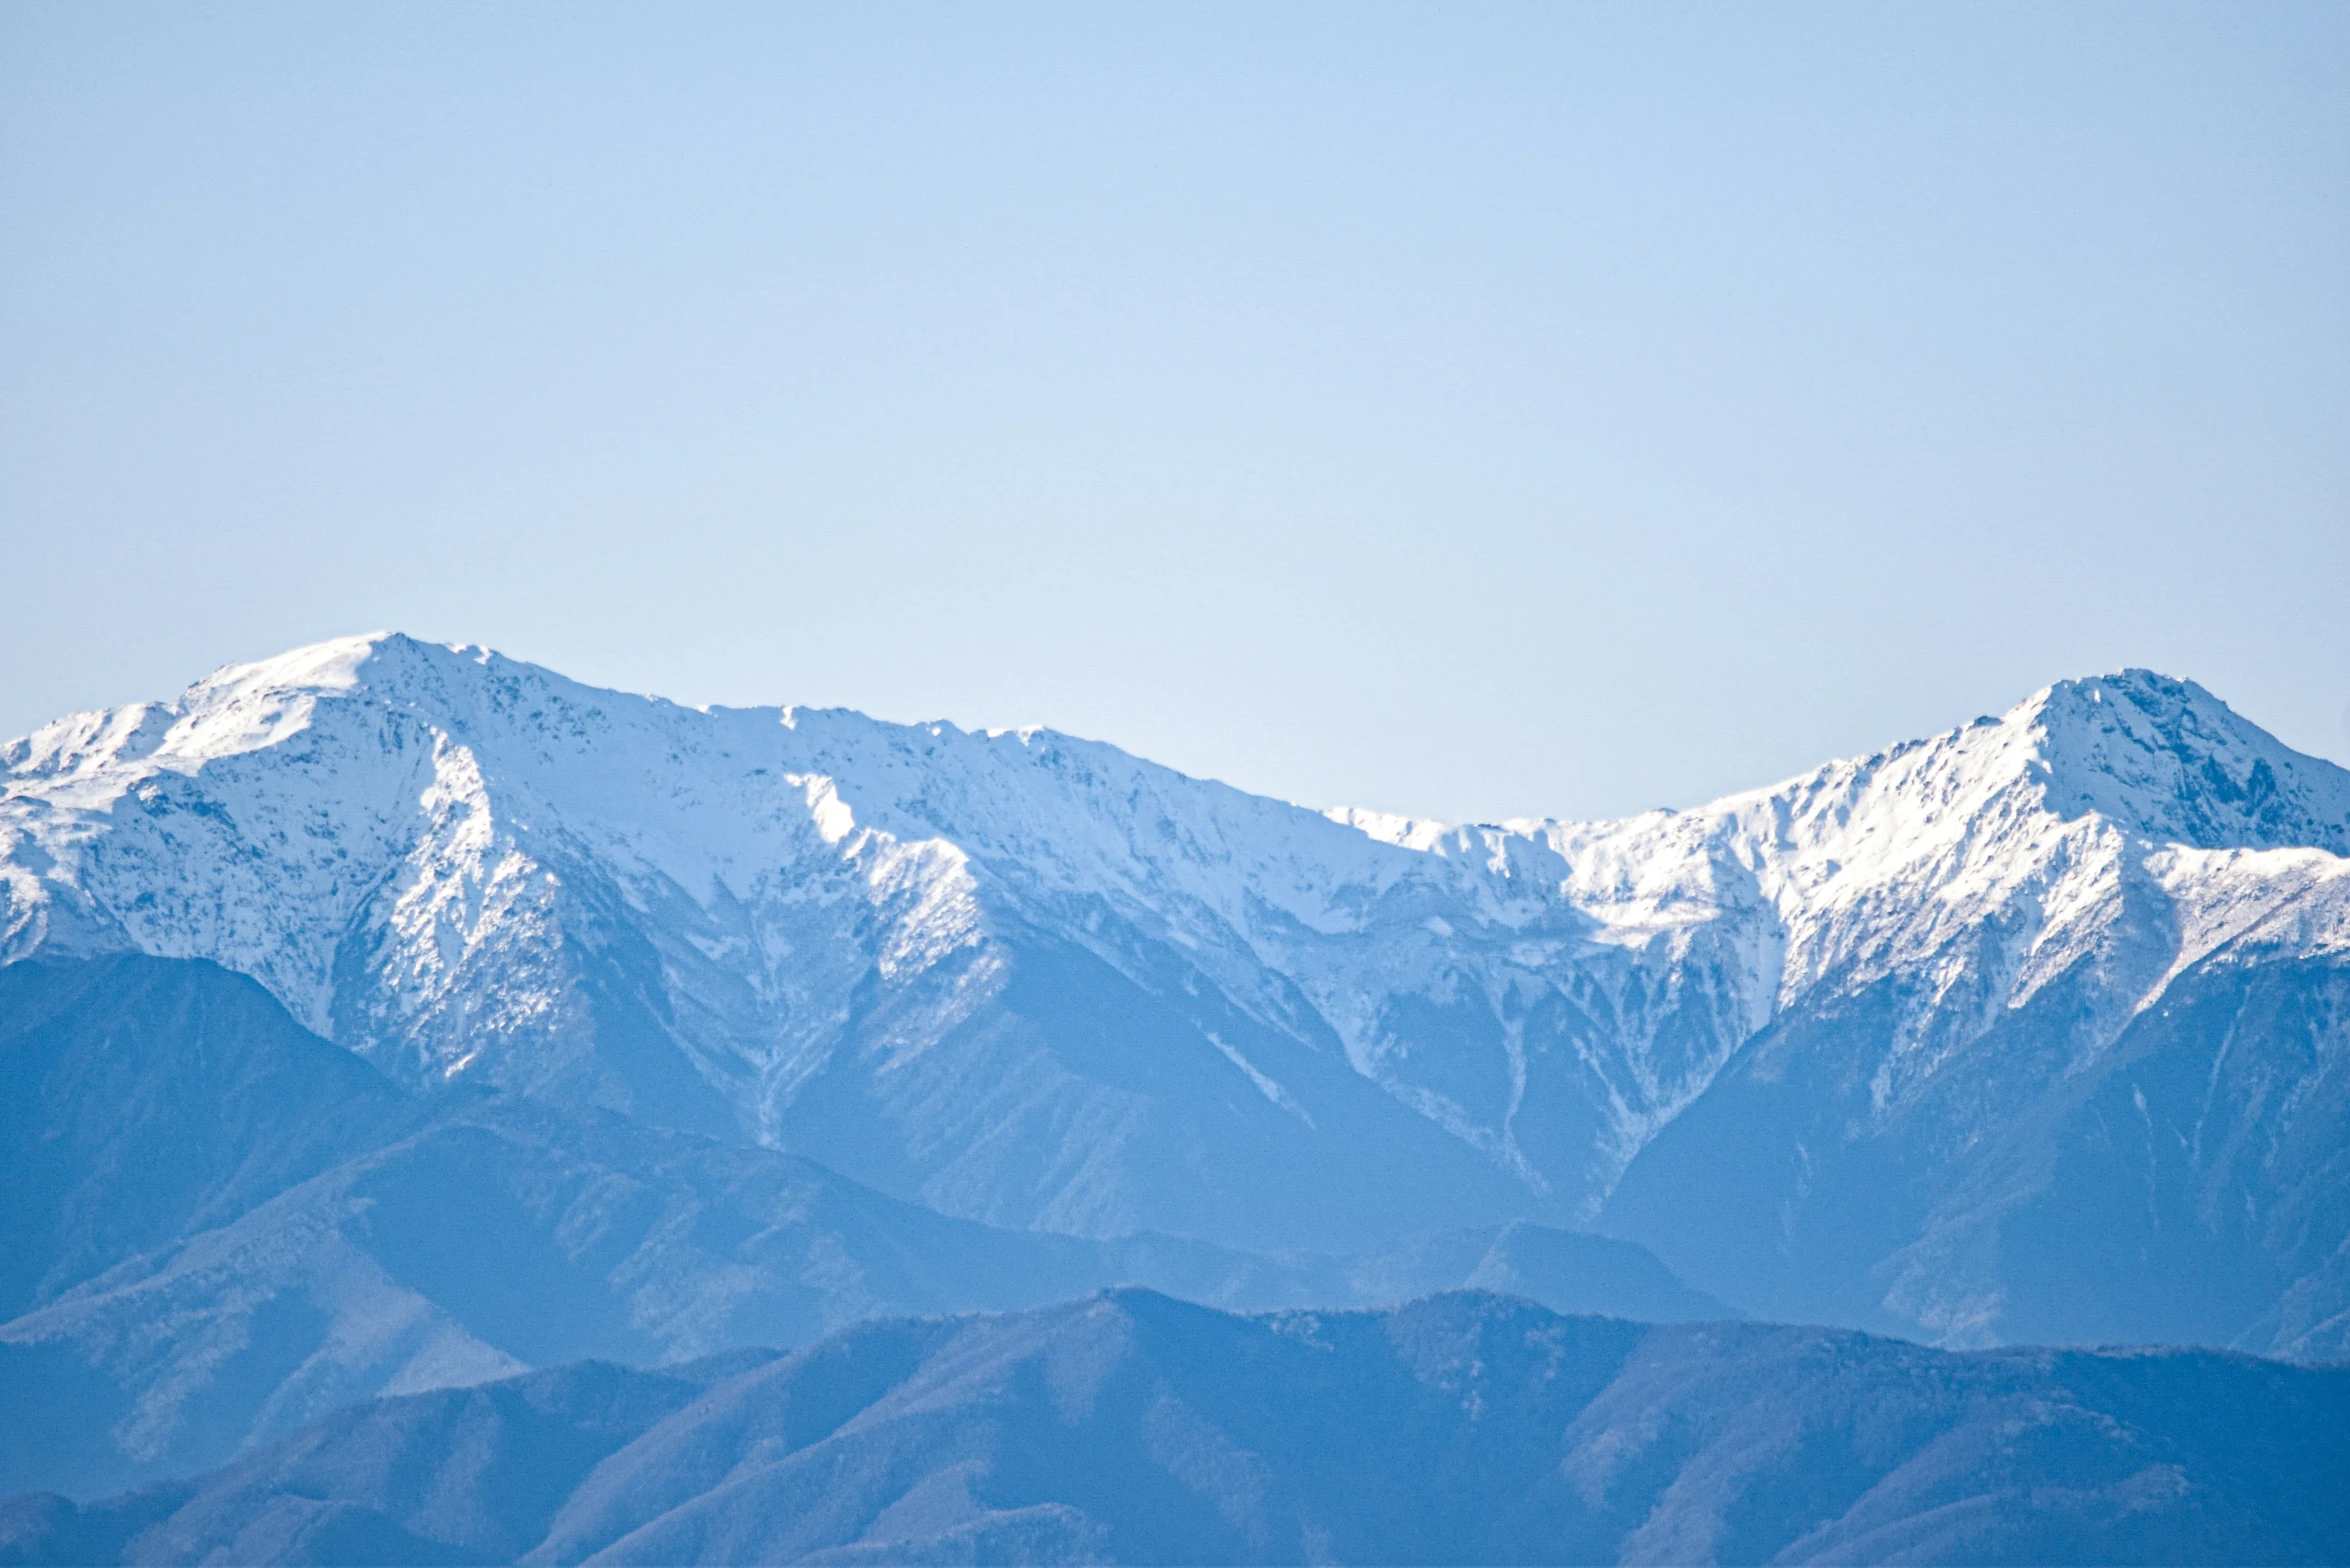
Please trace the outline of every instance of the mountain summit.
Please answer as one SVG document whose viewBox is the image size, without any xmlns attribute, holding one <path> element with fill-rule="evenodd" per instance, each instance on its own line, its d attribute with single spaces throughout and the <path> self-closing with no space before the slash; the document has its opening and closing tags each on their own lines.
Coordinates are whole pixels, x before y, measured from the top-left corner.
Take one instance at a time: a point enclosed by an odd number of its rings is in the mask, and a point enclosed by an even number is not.
<svg viewBox="0 0 2350 1568">
<path fill-rule="evenodd" d="M 2060 683 L 2036 699 L 2035 725 L 2052 808 L 2071 815 L 2093 810 L 2150 838 L 2210 849 L 2324 848 L 2337 855 L 2350 854 L 2350 772 L 2293 752 L 2237 715 L 2202 687 L 2144 670 L 2127 670 L 2113 677 Z"/>
<path fill-rule="evenodd" d="M 2350 1016 L 2350 773 L 2283 747 L 2197 686 L 2140 671 L 2050 686 L 2003 715 L 1696 809 L 1607 821 L 1463 826 L 1275 803 L 1046 730 L 985 734 L 803 708 L 700 710 L 586 687 L 485 651 L 378 635 L 221 670 L 173 701 L 67 718 L 0 750 L 0 957 L 123 951 L 210 959 L 259 980 L 304 1024 L 418 1088 L 478 1083 L 801 1153 L 950 1215 L 1099 1237 L 1148 1228 L 1243 1246 L 1343 1247 L 1519 1217 L 1601 1226 L 1654 1246 L 1693 1283 L 1748 1306 L 1973 1344 L 2004 1338 L 2163 1335 L 2319 1353 L 2346 1342 L 2343 1017 Z M 2133 1292 L 2182 1267 L 2230 1279 L 2156 1325 Z M 2051 1252 L 2089 1195 L 2099 1239 L 2069 1262 Z"/>
</svg>

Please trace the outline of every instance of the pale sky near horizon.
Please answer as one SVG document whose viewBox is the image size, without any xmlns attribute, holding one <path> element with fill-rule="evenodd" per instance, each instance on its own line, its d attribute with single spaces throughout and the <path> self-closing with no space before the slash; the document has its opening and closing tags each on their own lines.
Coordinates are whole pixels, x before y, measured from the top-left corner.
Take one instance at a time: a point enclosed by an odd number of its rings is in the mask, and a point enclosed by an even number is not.
<svg viewBox="0 0 2350 1568">
<path fill-rule="evenodd" d="M 2140 664 L 2196 679 L 2293 746 L 2350 762 L 2350 6 L 124 6 L 14 2 L 0 32 L 0 735 L 74 709 L 170 694 L 214 666 L 377 626 L 493 646 L 585 680 L 697 702 L 803 702 L 990 727 L 1041 722 L 1280 797 L 1476 818 L 1682 806 L 1999 710 L 2049 680 Z"/>
</svg>

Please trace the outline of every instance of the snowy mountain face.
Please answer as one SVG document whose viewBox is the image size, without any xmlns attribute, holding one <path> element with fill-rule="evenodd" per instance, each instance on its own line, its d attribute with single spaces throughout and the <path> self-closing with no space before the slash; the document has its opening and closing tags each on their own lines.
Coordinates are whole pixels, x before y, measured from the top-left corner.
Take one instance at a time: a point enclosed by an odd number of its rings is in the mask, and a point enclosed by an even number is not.
<svg viewBox="0 0 2350 1568">
<path fill-rule="evenodd" d="M 414 1086 L 486 1083 L 793 1151 L 953 1215 L 1100 1236 L 1151 1228 L 1232 1244 L 1340 1247 L 1519 1216 L 1602 1225 L 1653 1245 L 1699 1287 L 1968 1344 L 2000 1337 L 2019 1311 L 2048 1333 L 2083 1324 L 2182 1226 L 2226 1255 L 2263 1258 L 2256 1302 L 2215 1305 L 2203 1338 L 2261 1331 L 2310 1349 L 2350 1301 L 2349 1223 L 2324 1176 L 2342 1145 L 2350 928 L 2350 773 L 2283 748 L 2196 686 L 2141 672 L 2053 686 L 2000 717 L 1699 809 L 1611 821 L 1462 827 L 1266 801 L 1045 730 L 983 735 L 808 709 L 699 710 L 587 688 L 482 651 L 377 636 L 220 671 L 173 702 L 68 718 L 0 751 L 0 958 L 129 950 L 213 960 L 258 979 L 304 1023 Z M 2014 1274 L 2069 1194 L 2111 1189 L 2119 1260 L 2071 1306 Z M 1839 1272 L 1815 1303 L 1793 1285 L 1825 1257 Z"/>
</svg>

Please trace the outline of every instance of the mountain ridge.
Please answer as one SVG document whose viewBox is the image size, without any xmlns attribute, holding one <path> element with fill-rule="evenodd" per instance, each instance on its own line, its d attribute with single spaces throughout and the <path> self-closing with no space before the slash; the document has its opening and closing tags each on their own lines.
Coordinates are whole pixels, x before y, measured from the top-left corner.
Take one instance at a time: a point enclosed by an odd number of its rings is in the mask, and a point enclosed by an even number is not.
<svg viewBox="0 0 2350 1568">
<path fill-rule="evenodd" d="M 417 1087 L 473 1081 L 801 1152 L 894 1195 L 973 1220 L 1099 1236 L 1153 1229 L 1246 1247 L 1371 1245 L 1447 1224 L 1600 1224 L 1654 1245 L 1700 1285 L 1742 1300 L 1747 1281 L 1698 1273 L 1694 1239 L 1629 1198 L 1680 1157 L 1658 1140 L 1697 1106 L 1740 1096 L 1760 1041 L 1808 1038 L 1834 1056 L 1838 1125 L 1775 1146 L 1918 1144 L 1900 1160 L 1976 1162 L 1829 1303 L 1840 1320 L 1975 1343 L 2000 1331 L 1999 1201 L 1957 1214 L 1965 1179 L 2029 1190 L 2055 1168 L 2051 1147 L 1992 1159 L 2013 1129 L 2058 1124 L 2076 1091 L 2118 1073 L 2117 1046 L 2182 981 L 2298 963 L 2319 992 L 2350 940 L 2350 772 L 2288 751 L 2193 684 L 2136 671 L 2049 686 L 2005 714 L 1701 807 L 1604 822 L 1461 826 L 1273 803 L 1041 729 L 980 735 L 817 709 L 694 709 L 590 689 L 492 654 L 391 638 L 345 640 L 209 676 L 179 702 L 64 720 L 2 750 L 0 956 L 124 948 L 216 959 L 261 980 L 308 1025 Z M 2289 1090 L 2244 1087 L 2252 1148 L 2275 1145 L 2280 1094 L 2340 1115 L 2338 1050 L 2323 1026 Z M 1671 1181 L 1749 1182 L 1802 1207 L 1778 1165 L 1709 1173 L 1684 1164 Z"/>
<path fill-rule="evenodd" d="M 1943 1352 L 1848 1332 L 1732 1323 L 1663 1328 L 1552 1313 L 1520 1300 L 1457 1292 L 1382 1311 L 1235 1316 L 1123 1288 L 1019 1314 L 863 1323 L 790 1355 L 640 1374 L 591 1363 L 477 1387 L 359 1404 L 199 1479 L 81 1506 L 35 1496 L 0 1505 L 0 1551 L 11 1561 L 348 1561 L 594 1563 L 725 1561 L 1530 1562 L 2177 1562 L 2338 1560 L 2350 1523 L 2332 1475 L 2350 1452 L 2349 1372 L 2174 1350 Z"/>
</svg>

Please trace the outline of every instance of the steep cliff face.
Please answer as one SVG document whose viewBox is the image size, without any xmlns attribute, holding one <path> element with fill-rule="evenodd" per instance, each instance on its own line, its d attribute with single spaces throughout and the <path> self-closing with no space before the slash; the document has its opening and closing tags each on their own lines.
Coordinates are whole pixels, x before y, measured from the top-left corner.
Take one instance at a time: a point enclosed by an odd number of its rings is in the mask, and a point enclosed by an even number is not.
<svg viewBox="0 0 2350 1568">
<path fill-rule="evenodd" d="M 1997 1335 L 2025 1301 L 1983 1240 L 2038 1200 L 2102 1086 L 2148 1051 L 2167 1004 L 2287 967 L 2311 986 L 2301 1042 L 2224 1024 L 2246 1138 L 2280 1140 L 2262 1191 L 2308 1190 L 2303 1150 L 2340 1142 L 2341 1025 L 2323 978 L 2350 947 L 2350 773 L 2285 749 L 2194 685 L 2140 672 L 2052 686 L 2005 715 L 1702 808 L 1607 822 L 1457 826 L 1265 801 L 1045 730 L 985 735 L 802 709 L 700 711 L 583 687 L 491 654 L 378 636 L 222 671 L 173 702 L 68 719 L 6 749 L 4 953 L 121 949 L 210 958 L 262 980 L 303 1022 L 413 1085 L 482 1082 L 806 1153 L 888 1191 L 970 1218 L 1101 1235 L 1151 1228 L 1250 1245 L 1354 1245 L 1446 1224 L 1594 1220 L 1656 1244 L 1704 1285 L 1800 1304 L 1810 1226 L 1862 1280 L 1817 1298 L 1821 1311 L 1961 1340 Z M 2317 1203 L 2290 1244 L 2257 1225 L 2283 1279 L 2344 1235 Z"/>
</svg>

